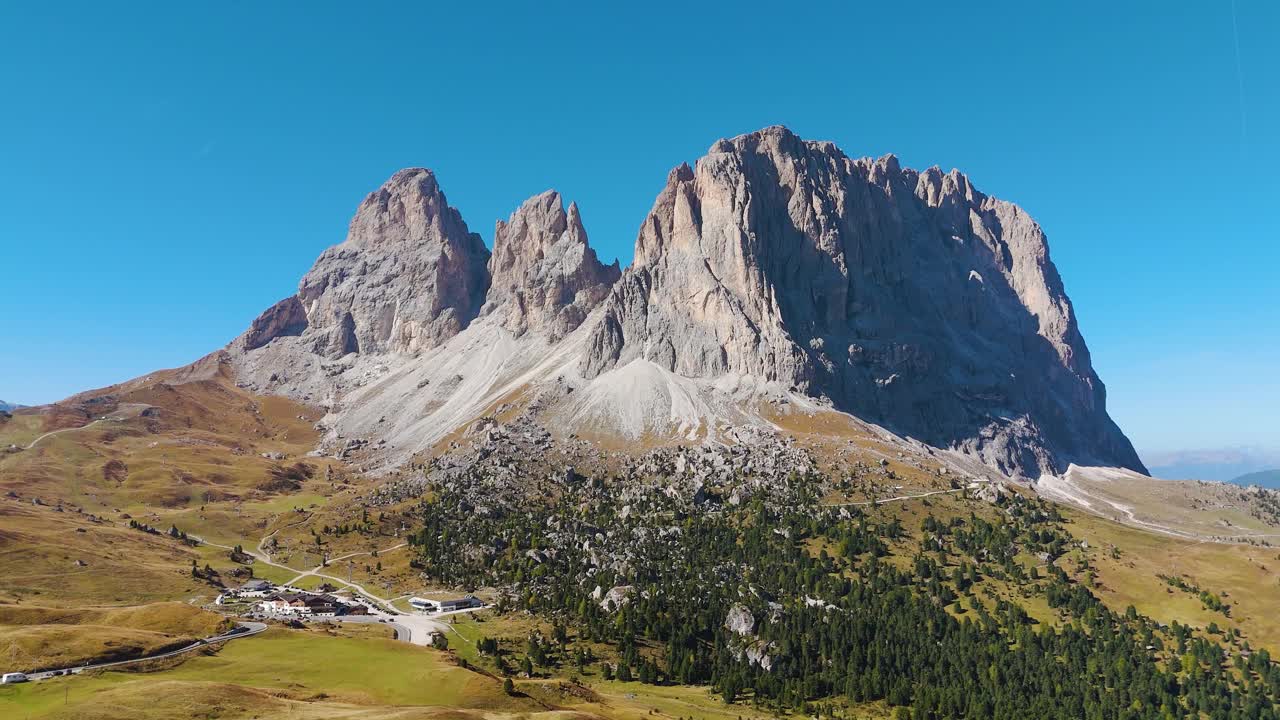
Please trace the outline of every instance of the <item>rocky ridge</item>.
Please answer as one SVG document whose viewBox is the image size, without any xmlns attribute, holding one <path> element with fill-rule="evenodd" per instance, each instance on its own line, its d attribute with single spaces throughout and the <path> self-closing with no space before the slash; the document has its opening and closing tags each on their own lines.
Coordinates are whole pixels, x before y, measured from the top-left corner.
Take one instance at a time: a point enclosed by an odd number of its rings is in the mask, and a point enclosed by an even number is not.
<svg viewBox="0 0 1280 720">
<path fill-rule="evenodd" d="M 415 167 L 397 172 L 379 189 L 367 197 L 355 213 L 345 242 L 325 250 L 301 281 L 297 294 L 281 301 L 255 320 L 248 332 L 236 342 L 243 352 L 255 351 L 278 337 L 299 336 L 308 351 L 332 361 L 350 354 L 415 353 L 434 347 L 463 330 L 477 315 L 488 289 L 487 263 L 490 255 L 479 235 L 471 232 L 458 211 L 450 206 L 431 171 Z"/>
<path fill-rule="evenodd" d="M 641 227 L 631 267 L 604 266 L 590 248 L 578 209 L 551 190 L 530 199 L 496 227 L 492 256 L 447 201 L 429 170 L 402 170 L 360 205 L 346 241 L 322 254 L 295 294 L 267 310 L 227 350 L 244 386 L 325 404 L 330 440 L 368 439 L 387 465 L 402 464 L 452 431 L 519 397 L 536 404 L 551 427 L 627 437 L 713 438 L 724 427 L 768 423 L 769 408 L 792 407 L 811 413 L 841 411 L 935 447 L 980 460 L 1010 476 L 1031 478 L 1064 470 L 1070 463 L 1143 468 L 1131 446 L 1105 412 L 1105 396 L 1039 226 L 1015 205 L 983 195 L 959 172 L 904 170 L 894 158 L 850 159 L 831 143 L 806 142 L 782 127 L 718 141 L 694 166 L 677 166 Z"/>
</svg>

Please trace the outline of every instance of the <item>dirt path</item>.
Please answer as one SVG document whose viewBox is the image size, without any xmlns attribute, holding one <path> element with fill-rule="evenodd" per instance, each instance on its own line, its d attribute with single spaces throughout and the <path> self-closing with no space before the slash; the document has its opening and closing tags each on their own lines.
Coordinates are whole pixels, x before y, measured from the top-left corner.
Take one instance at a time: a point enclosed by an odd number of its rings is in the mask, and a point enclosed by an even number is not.
<svg viewBox="0 0 1280 720">
<path fill-rule="evenodd" d="M 831 503 L 822 505 L 822 507 L 868 506 L 888 503 L 929 497 L 944 494 L 950 494 L 962 492 L 962 489 L 953 489 L 932 491 L 924 493 L 912 495 L 905 495 L 888 498 L 865 501 L 838 503 Z"/>
<path fill-rule="evenodd" d="M 329 578 L 329 576 L 318 571 L 325 569 L 330 564 L 343 560 L 359 556 L 373 556 L 373 551 L 367 551 L 365 552 L 356 552 L 330 559 L 325 563 L 323 563 L 310 570 L 301 573 L 284 584 L 293 585 L 304 578 L 312 576 Z M 401 543 L 376 552 L 379 556 L 397 549 L 407 546 L 408 542 Z M 352 585 L 348 581 L 347 585 Z"/>
<path fill-rule="evenodd" d="M 27 450 L 31 450 L 44 439 L 67 432 L 86 429 L 102 422 L 106 421 L 106 418 L 100 418 L 85 425 L 61 429 L 49 432 L 39 436 L 22 449 Z"/>
<path fill-rule="evenodd" d="M 306 577 L 318 577 L 333 581 L 355 591 L 379 608 L 382 614 L 361 616 L 342 616 L 329 619 L 338 622 L 370 623 L 385 620 L 397 631 L 397 639 L 416 645 L 428 645 L 431 634 L 436 633 L 453 636 L 463 642 L 472 643 L 449 623 L 442 621 L 444 617 L 478 611 L 487 607 L 469 608 L 428 616 L 402 612 L 393 606 L 393 601 L 409 596 L 405 595 L 390 599 L 384 598 L 370 591 L 360 584 L 321 572 L 328 565 L 324 564 L 308 570 L 301 570 L 273 561 L 265 548 L 266 543 L 279 532 L 306 522 L 310 517 L 282 526 L 262 537 L 258 543 L 256 551 L 244 551 L 257 561 L 276 568 L 288 570 L 297 574 L 284 585 L 291 585 Z M 232 551 L 232 546 L 212 542 L 198 536 L 190 535 L 192 539 L 209 546 Z M 370 551 L 349 553 L 329 560 L 328 564 L 358 556 L 373 555 Z M 408 546 L 408 542 L 403 542 L 378 551 L 380 555 Z"/>
<path fill-rule="evenodd" d="M 257 551 L 241 550 L 256 560 L 270 566 L 296 573 L 305 572 L 283 564 L 273 562 L 263 548 L 266 541 L 280 531 L 306 521 L 304 520 L 279 528 L 265 536 L 259 541 Z M 189 535 L 189 537 L 201 543 L 209 546 L 227 550 L 235 550 L 233 546 L 216 543 L 195 535 Z"/>
<path fill-rule="evenodd" d="M 1248 545 L 1251 539 L 1262 539 L 1280 536 L 1275 533 L 1258 533 L 1246 532 L 1216 535 L 1190 530 L 1185 530 L 1140 518 L 1133 506 L 1117 501 L 1095 492 L 1065 477 L 1048 475 L 1039 479 L 1033 486 L 1038 494 L 1054 501 L 1076 507 L 1095 516 L 1140 530 L 1200 544 L 1207 543 L 1230 545 Z"/>
<path fill-rule="evenodd" d="M 153 406 L 140 403 L 129 403 L 121 406 L 115 411 L 105 416 L 81 426 L 64 428 L 45 433 L 39 436 L 26 446 L 22 450 L 31 450 L 39 443 L 47 438 L 68 432 L 87 429 L 102 422 L 113 421 L 122 421 L 139 415 L 145 410 Z"/>
<path fill-rule="evenodd" d="M 265 536 L 260 540 L 256 551 L 241 550 L 256 560 L 272 567 L 290 571 L 297 575 L 285 585 L 290 585 L 302 578 L 312 576 L 334 581 L 357 591 L 393 614 L 400 613 L 389 600 L 369 591 L 361 585 L 338 577 L 318 572 L 326 566 L 324 564 L 310 570 L 303 570 L 273 561 L 264 548 L 265 543 L 278 532 L 306 522 L 308 518 L 278 528 Z M 189 535 L 192 539 L 209 546 L 227 550 L 234 550 L 233 546 L 212 542 L 195 535 Z M 407 545 L 407 543 L 402 543 L 378 552 L 381 554 Z M 357 552 L 335 559 L 339 560 L 359 555 L 370 554 Z"/>
</svg>

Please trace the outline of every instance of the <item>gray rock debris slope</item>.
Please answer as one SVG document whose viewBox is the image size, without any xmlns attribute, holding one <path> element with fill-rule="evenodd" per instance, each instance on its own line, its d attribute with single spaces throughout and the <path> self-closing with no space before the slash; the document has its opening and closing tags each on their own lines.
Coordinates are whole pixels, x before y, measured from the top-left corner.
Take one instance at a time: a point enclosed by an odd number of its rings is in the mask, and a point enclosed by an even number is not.
<svg viewBox="0 0 1280 720">
<path fill-rule="evenodd" d="M 1012 476 L 1064 471 L 1070 462 L 1144 469 L 1133 448 L 1105 411 L 1105 388 L 1097 376 L 1040 227 L 1017 206 L 981 194 L 962 173 L 902 169 L 894 157 L 852 160 L 831 143 L 805 142 L 783 127 L 771 128 L 716 143 L 692 170 L 686 164 L 673 170 L 637 238 L 635 260 L 611 292 L 580 367 L 588 379 L 641 357 L 680 376 L 709 378 L 731 373 L 781 382 L 809 395 L 826 395 L 836 408 L 933 445 L 971 453 Z"/>
</svg>

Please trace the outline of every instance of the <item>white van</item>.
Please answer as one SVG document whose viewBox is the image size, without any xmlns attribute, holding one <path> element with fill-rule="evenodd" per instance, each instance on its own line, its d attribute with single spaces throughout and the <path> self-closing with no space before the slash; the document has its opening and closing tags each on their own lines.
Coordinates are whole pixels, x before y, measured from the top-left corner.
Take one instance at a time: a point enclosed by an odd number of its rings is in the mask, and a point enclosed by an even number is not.
<svg viewBox="0 0 1280 720">
<path fill-rule="evenodd" d="M 9 684 L 27 682 L 29 679 L 26 674 L 19 672 L 14 672 L 12 673 L 6 673 L 0 676 L 0 684 Z"/>
</svg>

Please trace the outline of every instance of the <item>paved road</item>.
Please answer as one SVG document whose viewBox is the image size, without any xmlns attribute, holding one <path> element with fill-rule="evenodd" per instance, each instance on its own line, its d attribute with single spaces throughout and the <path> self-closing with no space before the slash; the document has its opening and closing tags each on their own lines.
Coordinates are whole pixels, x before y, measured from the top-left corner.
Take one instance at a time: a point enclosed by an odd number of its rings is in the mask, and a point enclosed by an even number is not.
<svg viewBox="0 0 1280 720">
<path fill-rule="evenodd" d="M 179 649 L 158 654 L 127 660 L 93 664 L 27 674 L 30 680 L 44 680 L 58 675 L 77 674 L 85 671 L 106 668 L 171 657 L 196 649 L 218 643 L 252 636 L 267 630 L 267 625 L 262 623 L 245 621 L 238 624 L 237 628 L 222 634 L 203 639 Z"/>
<path fill-rule="evenodd" d="M 400 622 L 400 616 L 392 620 L 393 616 L 381 615 L 347 615 L 330 618 L 326 618 L 322 620 L 346 623 L 367 624 L 383 623 L 394 629 L 396 633 L 396 640 L 413 643 L 414 639 L 411 627 Z"/>
<path fill-rule="evenodd" d="M 389 614 L 371 606 L 369 615 L 348 615 L 315 619 L 319 621 L 363 623 L 376 623 L 383 622 L 396 630 L 396 639 L 416 645 L 428 645 L 431 634 L 451 635 L 464 642 L 471 642 L 447 622 L 442 620 L 448 616 L 478 611 L 490 607 L 485 606 L 429 615 L 412 613 Z"/>
</svg>

